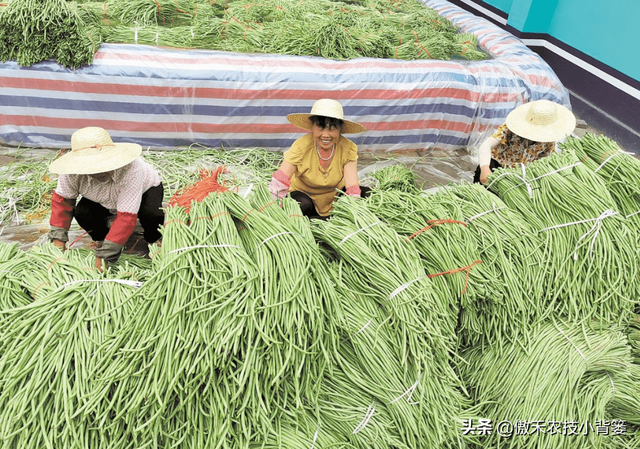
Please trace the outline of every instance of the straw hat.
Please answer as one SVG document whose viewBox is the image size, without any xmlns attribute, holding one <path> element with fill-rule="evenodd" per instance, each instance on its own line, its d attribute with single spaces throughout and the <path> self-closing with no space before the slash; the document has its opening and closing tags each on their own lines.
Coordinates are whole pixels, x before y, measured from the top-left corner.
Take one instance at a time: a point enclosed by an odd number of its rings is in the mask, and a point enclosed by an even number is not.
<svg viewBox="0 0 640 449">
<path fill-rule="evenodd" d="M 571 134 L 576 125 L 576 119 L 572 112 L 567 108 L 561 105 L 548 100 L 539 100 L 524 104 L 511 111 L 506 118 L 506 124 L 508 129 L 519 136 L 537 142 L 553 142 L 561 140 Z"/>
<path fill-rule="evenodd" d="M 339 119 L 344 122 L 342 129 L 342 134 L 351 134 L 366 131 L 365 127 L 359 123 L 347 120 L 344 117 L 342 105 L 337 101 L 329 99 L 320 99 L 314 103 L 310 113 L 294 113 L 287 116 L 288 121 L 298 127 L 307 130 L 311 130 L 313 125 L 309 118 L 312 116 L 321 116 Z"/>
<path fill-rule="evenodd" d="M 75 132 L 71 139 L 71 150 L 51 163 L 49 169 L 52 173 L 61 174 L 94 174 L 106 172 L 120 168 L 128 164 L 140 156 L 142 149 L 140 145 L 128 143 L 114 143 L 106 130 L 98 127 L 86 127 Z"/>
</svg>

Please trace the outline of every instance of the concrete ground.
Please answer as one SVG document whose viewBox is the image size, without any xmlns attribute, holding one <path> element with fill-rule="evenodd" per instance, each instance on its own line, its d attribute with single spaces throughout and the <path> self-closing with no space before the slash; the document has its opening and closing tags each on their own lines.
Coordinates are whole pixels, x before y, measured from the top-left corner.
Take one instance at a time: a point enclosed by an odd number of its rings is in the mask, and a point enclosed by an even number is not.
<svg viewBox="0 0 640 449">
<path fill-rule="evenodd" d="M 425 190 L 431 188 L 454 182 L 467 181 L 472 181 L 473 175 L 476 165 L 475 159 L 465 148 L 451 152 L 435 150 L 431 151 L 416 151 L 396 153 L 363 153 L 359 159 L 359 171 L 360 179 L 366 181 L 367 174 L 388 165 L 400 162 L 405 163 L 416 175 L 418 182 Z M 0 241 L 9 242 L 16 242 L 20 248 L 26 250 L 39 242 L 46 242 L 48 230 L 48 214 L 28 223 L 15 223 L 8 225 L 0 224 Z M 141 229 L 139 225 L 125 246 L 125 253 L 143 255 L 148 254 L 148 243 L 142 238 Z M 92 240 L 74 222 L 69 234 L 70 242 L 73 248 L 90 246 Z M 0 147 L 0 168 L 17 160 L 11 154 L 16 152 L 15 148 Z M 577 127 L 574 133 L 579 137 L 588 132 L 599 134 L 604 133 L 579 118 Z M 37 149 L 27 150 L 30 156 L 52 157 L 52 151 L 58 150 Z"/>
</svg>

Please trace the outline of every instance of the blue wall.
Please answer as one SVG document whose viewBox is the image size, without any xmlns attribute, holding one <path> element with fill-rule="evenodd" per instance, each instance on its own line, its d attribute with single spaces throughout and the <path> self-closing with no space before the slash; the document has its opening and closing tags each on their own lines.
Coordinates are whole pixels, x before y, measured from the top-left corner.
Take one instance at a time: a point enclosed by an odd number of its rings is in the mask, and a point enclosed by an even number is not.
<svg viewBox="0 0 640 449">
<path fill-rule="evenodd" d="M 636 80 L 640 81 L 640 60 L 636 51 L 638 39 L 638 27 L 640 27 L 640 0 L 559 0 L 548 34 L 623 73 Z"/>
<path fill-rule="evenodd" d="M 515 29 L 524 33 L 540 33 L 547 34 L 640 82 L 640 60 L 634 49 L 638 40 L 637 30 L 640 26 L 640 0 L 483 0 L 488 4 L 507 14 L 508 18 L 507 24 Z"/>
</svg>

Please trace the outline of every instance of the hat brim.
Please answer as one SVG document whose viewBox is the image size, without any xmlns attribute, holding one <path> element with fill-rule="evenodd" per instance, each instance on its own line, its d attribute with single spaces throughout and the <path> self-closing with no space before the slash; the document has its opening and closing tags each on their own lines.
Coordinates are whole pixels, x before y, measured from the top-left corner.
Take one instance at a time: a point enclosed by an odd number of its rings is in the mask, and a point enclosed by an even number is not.
<svg viewBox="0 0 640 449">
<path fill-rule="evenodd" d="M 142 148 L 139 144 L 125 143 L 116 143 L 111 146 L 97 148 L 85 149 L 81 151 L 70 151 L 52 162 L 49 166 L 49 171 L 56 174 L 83 174 L 87 175 L 108 172 L 123 167 L 132 162 L 142 154 Z"/>
<path fill-rule="evenodd" d="M 506 118 L 506 124 L 508 129 L 515 134 L 526 139 L 537 142 L 557 142 L 567 137 L 574 131 L 576 124 L 576 119 L 573 113 L 569 109 L 562 105 L 556 103 L 557 120 L 551 124 L 541 125 L 535 125 L 529 122 L 525 118 L 533 103 L 531 102 L 522 105 L 511 111 Z"/>
<path fill-rule="evenodd" d="M 287 115 L 287 120 L 292 124 L 302 129 L 311 130 L 313 125 L 310 119 L 311 116 L 317 115 L 318 114 L 302 113 L 294 113 Z M 365 127 L 359 123 L 344 119 L 338 119 L 344 121 L 343 126 L 341 132 L 344 134 L 351 134 L 360 133 L 366 131 Z"/>
</svg>

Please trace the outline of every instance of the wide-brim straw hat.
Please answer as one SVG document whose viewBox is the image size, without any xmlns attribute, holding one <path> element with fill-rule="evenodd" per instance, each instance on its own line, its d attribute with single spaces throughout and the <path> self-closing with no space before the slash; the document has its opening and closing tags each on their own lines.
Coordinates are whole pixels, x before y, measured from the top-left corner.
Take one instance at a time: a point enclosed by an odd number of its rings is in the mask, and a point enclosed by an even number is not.
<svg viewBox="0 0 640 449">
<path fill-rule="evenodd" d="M 106 130 L 99 127 L 86 127 L 75 132 L 71 139 L 71 150 L 51 163 L 49 169 L 52 173 L 61 174 L 94 174 L 108 172 L 122 167 L 130 163 L 140 156 L 142 149 L 141 145 L 129 143 L 114 143 Z"/>
<path fill-rule="evenodd" d="M 337 101 L 330 99 L 321 99 L 316 101 L 313 105 L 310 113 L 294 113 L 287 115 L 287 120 L 294 125 L 305 130 L 311 130 L 313 125 L 310 119 L 311 116 L 321 116 L 339 119 L 344 122 L 341 132 L 344 134 L 352 134 L 364 132 L 367 129 L 362 125 L 356 122 L 344 119 L 343 106 Z"/>
<path fill-rule="evenodd" d="M 537 142 L 554 142 L 559 141 L 570 135 L 576 127 L 576 119 L 573 113 L 566 107 L 548 100 L 538 100 L 532 102 L 526 103 L 511 111 L 506 118 L 506 122 L 507 128 L 515 134 L 524 138 Z"/>
</svg>

